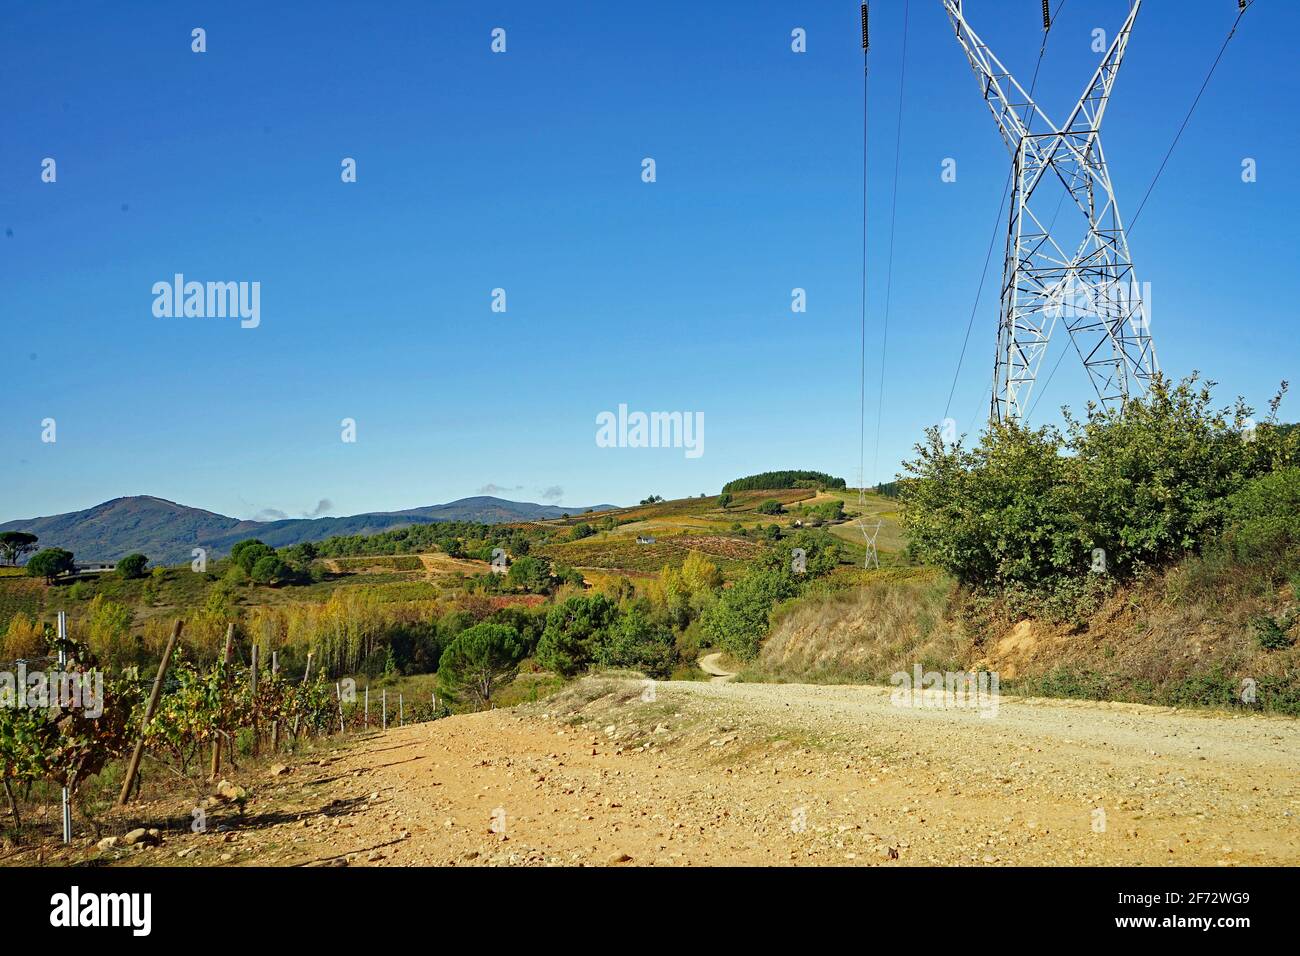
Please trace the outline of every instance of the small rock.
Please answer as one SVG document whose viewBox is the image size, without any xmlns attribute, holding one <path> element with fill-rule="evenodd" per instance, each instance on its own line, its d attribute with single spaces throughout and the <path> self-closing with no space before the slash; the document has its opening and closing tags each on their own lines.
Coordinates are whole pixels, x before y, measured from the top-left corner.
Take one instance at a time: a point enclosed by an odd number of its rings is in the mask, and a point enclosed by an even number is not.
<svg viewBox="0 0 1300 956">
<path fill-rule="evenodd" d="M 102 851 L 114 848 L 118 844 L 119 838 L 115 836 L 111 836 L 100 839 L 96 845 L 98 849 Z"/>
<path fill-rule="evenodd" d="M 156 845 L 159 841 L 159 837 L 142 828 L 138 828 L 127 833 L 122 839 L 123 844 L 129 846 L 142 845 Z"/>
<path fill-rule="evenodd" d="M 233 784 L 227 780 L 223 779 L 218 784 L 216 790 L 216 794 L 219 799 L 228 802 L 242 802 L 246 800 L 248 795 L 245 789 Z"/>
</svg>

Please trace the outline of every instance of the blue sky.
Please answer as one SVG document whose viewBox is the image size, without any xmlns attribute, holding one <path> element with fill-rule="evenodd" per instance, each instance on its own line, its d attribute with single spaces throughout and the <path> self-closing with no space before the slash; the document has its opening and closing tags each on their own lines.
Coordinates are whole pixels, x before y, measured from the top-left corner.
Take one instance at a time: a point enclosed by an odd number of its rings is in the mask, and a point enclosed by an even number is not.
<svg viewBox="0 0 1300 956">
<path fill-rule="evenodd" d="M 815 467 L 855 480 L 858 458 L 862 67 L 855 2 L 593 3 L 164 4 L 5 3 L 0 29 L 0 343 L 9 375 L 0 409 L 1 520 L 80 509 L 118 495 L 151 494 L 245 518 L 266 512 L 343 514 L 414 507 L 495 489 L 504 497 L 579 505 L 714 492 L 729 478 L 770 468 Z M 1298 5 L 1261 0 L 1248 13 L 1130 239 L 1139 279 L 1153 284 L 1152 328 L 1163 368 L 1176 376 L 1197 369 L 1261 406 L 1283 378 L 1297 378 L 1294 158 Z M 942 418 L 1009 161 L 938 0 L 910 0 L 897 218 L 879 456 L 874 451 L 904 0 L 872 3 L 867 479 L 889 478 L 925 426 Z M 1233 0 L 1146 0 L 1106 117 L 1103 140 L 1122 210 L 1131 217 L 1237 11 Z M 1096 64 L 1091 30 L 1121 25 L 1126 0 L 1067 0 L 1051 36 L 1035 96 L 1053 118 L 1067 112 Z M 261 326 L 246 330 L 232 319 L 154 317 L 151 287 L 179 272 L 190 279 L 261 282 Z M 635 410 L 704 412 L 704 455 L 688 459 L 681 449 L 597 448 L 595 416 L 622 403 Z M 967 0 L 967 17 L 1027 85 L 1042 36 L 1035 3 Z M 962 431 L 985 418 L 995 330 L 999 240 L 953 404 Z M 1087 399 L 1089 387 L 1067 360 L 1037 412 Z M 807 313 L 790 312 L 792 288 L 807 289 Z M 191 28 L 206 28 L 208 52 L 191 52 Z M 358 182 L 340 182 L 342 158 L 356 158 Z M 490 52 L 492 28 L 507 30 L 507 53 Z M 1257 160 L 1258 182 L 1241 182 L 1242 158 Z M 57 160 L 57 182 L 41 183 L 42 158 Z M 357 442 L 340 441 L 341 419 L 357 420 Z M 657 183 L 641 182 L 642 158 L 656 159 Z M 807 53 L 790 51 L 793 28 L 807 30 Z M 507 314 L 490 311 L 495 287 L 507 290 Z M 42 419 L 57 420 L 57 442 L 42 443 Z M 946 157 L 958 160 L 956 183 L 939 179 Z"/>
</svg>

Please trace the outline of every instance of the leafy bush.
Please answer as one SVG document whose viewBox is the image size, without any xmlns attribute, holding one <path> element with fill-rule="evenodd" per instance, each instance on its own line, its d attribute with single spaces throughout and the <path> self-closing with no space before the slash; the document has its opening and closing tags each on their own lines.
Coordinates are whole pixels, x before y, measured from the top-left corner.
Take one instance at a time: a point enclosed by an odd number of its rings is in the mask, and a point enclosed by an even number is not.
<svg viewBox="0 0 1300 956">
<path fill-rule="evenodd" d="M 142 553 L 132 553 L 120 559 L 116 564 L 116 572 L 125 579 L 137 579 L 143 577 L 149 559 Z"/>
<path fill-rule="evenodd" d="M 1230 497 L 1252 479 L 1295 464 L 1300 456 L 1300 434 L 1266 423 L 1248 430 L 1250 410 L 1239 401 L 1233 409 L 1212 410 L 1209 386 L 1198 386 L 1195 375 L 1175 386 L 1158 377 L 1145 397 L 1131 399 L 1123 412 L 1090 405 L 1084 421 L 1066 414 L 1066 433 L 1050 427 L 1032 429 L 1014 422 L 990 426 L 973 449 L 944 443 L 937 428 L 929 430 L 916 459 L 903 464 L 909 476 L 902 484 L 903 523 L 916 557 L 949 571 L 965 584 L 1002 589 L 1012 584 L 1051 589 L 1090 573 L 1095 548 L 1103 550 L 1105 571 L 1126 579 L 1145 566 L 1162 566 L 1202 547 L 1229 523 Z M 1257 492 L 1265 510 L 1283 506 L 1295 489 L 1284 482 Z M 1273 419 L 1285 388 L 1270 405 Z"/>
<path fill-rule="evenodd" d="M 44 651 L 47 643 L 44 626 L 39 621 L 20 612 L 15 614 L 10 621 L 4 637 L 0 642 L 0 661 L 6 662 L 37 657 Z"/>
<path fill-rule="evenodd" d="M 690 552 L 680 567 L 668 565 L 661 570 L 658 578 L 647 585 L 645 591 L 654 613 L 663 620 L 678 628 L 685 628 L 715 602 L 717 593 L 722 588 L 723 578 L 719 568 L 696 552 Z"/>
<path fill-rule="evenodd" d="M 534 556 L 522 556 L 514 561 L 510 566 L 505 577 L 505 585 L 511 590 L 529 593 L 546 593 L 552 588 L 552 574 L 550 561 L 545 558 Z"/>
<path fill-rule="evenodd" d="M 805 507 L 804 514 L 813 519 L 825 521 L 838 521 L 844 517 L 844 502 L 838 498 L 833 500 Z"/>
<path fill-rule="evenodd" d="M 799 591 L 799 583 L 788 568 L 755 568 L 743 576 L 730 588 L 723 591 L 718 600 L 701 618 L 701 625 L 704 635 L 715 645 L 744 660 L 754 659 L 767 632 L 770 612 L 778 602 L 794 596 Z"/>
<path fill-rule="evenodd" d="M 588 596 L 574 596 L 551 608 L 547 616 L 546 624 L 538 643 L 536 657 L 540 666 L 565 676 L 570 676 L 586 668 L 595 658 L 596 650 L 606 637 L 606 631 L 615 620 L 618 612 L 617 605 L 605 595 L 596 594 Z"/>
<path fill-rule="evenodd" d="M 281 553 L 286 560 L 293 564 L 306 566 L 318 557 L 318 551 L 316 545 L 310 542 L 301 542 L 283 549 Z M 417 558 L 414 563 L 401 567 L 397 567 L 398 570 L 416 569 L 420 566 Z"/>
<path fill-rule="evenodd" d="M 807 584 L 824 576 L 836 567 L 841 557 L 841 542 L 824 530 L 803 529 L 788 537 L 780 540 L 761 555 L 732 587 L 723 591 L 700 617 L 702 634 L 713 644 L 744 660 L 753 659 L 767 634 L 771 612 L 781 602 L 797 595 Z M 803 552 L 796 561 L 796 548 Z"/>
<path fill-rule="evenodd" d="M 1300 565 L 1300 468 L 1291 467 L 1279 470 L 1250 481 L 1230 497 L 1228 510 L 1232 524 L 1228 539 L 1235 557 L 1245 565 L 1269 567 L 1282 575 Z"/>
<path fill-rule="evenodd" d="M 236 543 L 232 548 L 230 556 L 234 564 L 251 577 L 255 565 L 264 557 L 275 555 L 274 549 L 257 539 L 250 539 Z"/>
<path fill-rule="evenodd" d="M 670 674 L 676 659 L 675 639 L 671 629 L 655 622 L 645 608 L 633 605 L 618 616 L 596 649 L 596 660 L 603 665 L 636 668 L 653 677 L 665 678 Z"/>
<path fill-rule="evenodd" d="M 265 585 L 277 585 L 292 579 L 294 571 L 284 559 L 273 552 L 264 555 L 257 559 L 248 575 L 254 583 Z"/>
<path fill-rule="evenodd" d="M 1272 615 L 1265 614 L 1256 616 L 1251 622 L 1255 632 L 1256 640 L 1260 647 L 1266 650 L 1281 650 L 1291 646 L 1295 642 L 1287 633 L 1291 622 L 1289 618 L 1284 617 L 1282 621 L 1278 621 Z"/>
<path fill-rule="evenodd" d="M 140 642 L 130 635 L 133 613 L 126 605 L 104 599 L 104 595 L 98 594 L 90 603 L 85 624 L 88 646 L 98 659 L 119 669 L 140 662 Z"/>
<path fill-rule="evenodd" d="M 714 644 L 743 660 L 754 658 L 767 633 L 771 613 L 777 604 L 797 595 L 807 584 L 824 576 L 836 567 L 841 557 L 841 542 L 824 530 L 802 529 L 791 536 L 781 539 L 754 562 L 749 571 L 730 588 L 722 591 L 718 598 L 700 617 L 702 633 Z M 796 561 L 795 549 L 802 551 L 801 559 Z"/>
<path fill-rule="evenodd" d="M 783 513 L 784 509 L 780 502 L 774 499 L 767 499 L 760 503 L 755 509 L 757 513 L 769 515 L 778 515 Z"/>
</svg>

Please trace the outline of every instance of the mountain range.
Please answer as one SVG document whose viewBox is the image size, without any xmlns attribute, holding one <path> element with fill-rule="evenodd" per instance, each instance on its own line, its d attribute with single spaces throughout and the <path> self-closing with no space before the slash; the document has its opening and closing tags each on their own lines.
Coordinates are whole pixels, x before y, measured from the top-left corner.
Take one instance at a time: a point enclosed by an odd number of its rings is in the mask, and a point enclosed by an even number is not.
<svg viewBox="0 0 1300 956">
<path fill-rule="evenodd" d="M 39 536 L 38 548 L 59 547 L 72 552 L 78 561 L 112 561 L 132 552 L 142 552 L 154 563 L 173 564 L 191 561 L 193 548 L 204 547 L 211 558 L 221 556 L 240 540 L 255 537 L 276 548 L 341 535 L 370 535 L 402 526 L 435 522 L 462 521 L 490 524 L 551 519 L 584 512 L 609 510 L 619 506 L 609 504 L 580 508 L 512 501 L 489 496 L 470 497 L 447 503 L 393 512 L 367 513 L 353 516 L 288 519 L 269 521 L 238 519 L 151 496 L 119 497 L 85 510 L 52 516 L 14 520 L 0 524 L 0 531 L 25 531 Z"/>
</svg>

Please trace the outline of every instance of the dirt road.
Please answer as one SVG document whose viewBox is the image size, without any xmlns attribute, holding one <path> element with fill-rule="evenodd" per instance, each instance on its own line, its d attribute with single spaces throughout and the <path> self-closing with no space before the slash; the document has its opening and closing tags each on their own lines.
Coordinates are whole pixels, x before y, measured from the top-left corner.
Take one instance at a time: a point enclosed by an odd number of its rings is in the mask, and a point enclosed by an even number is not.
<svg viewBox="0 0 1300 956">
<path fill-rule="evenodd" d="M 723 655 L 720 651 L 700 657 L 697 663 L 701 670 L 710 675 L 711 681 L 715 683 L 724 683 L 732 681 L 737 676 L 736 672 L 730 671 L 722 666 L 721 662 Z"/>
<path fill-rule="evenodd" d="M 1138 706 L 1003 698 L 993 718 L 971 710 L 909 709 L 891 705 L 887 688 L 661 682 L 648 694 L 644 682 L 588 679 L 550 700 L 519 709 L 446 719 L 376 734 L 274 778 L 259 770 L 246 818 L 226 833 L 165 833 L 162 846 L 146 853 L 117 851 L 128 862 L 220 864 L 481 865 L 658 865 L 759 864 L 840 865 L 1223 864 L 1300 863 L 1300 721 L 1204 714 Z"/>
</svg>

